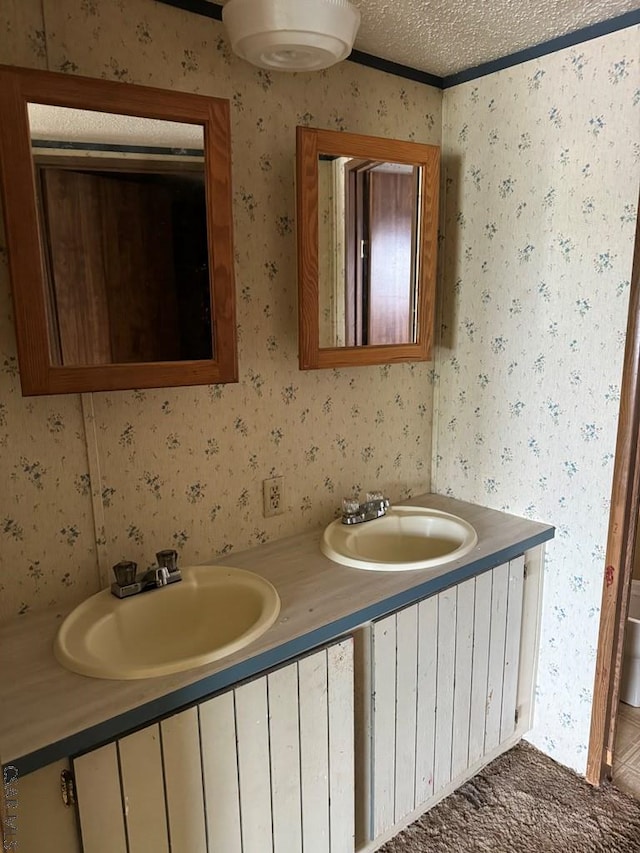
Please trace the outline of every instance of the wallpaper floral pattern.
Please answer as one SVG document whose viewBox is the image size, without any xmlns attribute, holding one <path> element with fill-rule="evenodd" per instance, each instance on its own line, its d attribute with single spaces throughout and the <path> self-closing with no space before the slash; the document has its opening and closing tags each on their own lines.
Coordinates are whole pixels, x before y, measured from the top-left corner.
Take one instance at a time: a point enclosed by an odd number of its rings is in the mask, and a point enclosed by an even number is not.
<svg viewBox="0 0 640 853">
<path fill-rule="evenodd" d="M 348 62 L 322 73 L 296 75 L 270 74 L 243 63 L 232 55 L 221 24 L 150 0 L 13 0 L 1 15 L 0 61 L 230 98 L 232 113 L 234 216 L 240 383 L 233 385 L 28 399 L 21 397 L 12 328 L 5 251 L 0 266 L 2 321 L 0 332 L 0 476 L 9 486 L 0 499 L 0 619 L 52 605 L 66 609 L 108 582 L 111 564 L 126 556 L 146 566 L 160 547 L 178 547 L 183 563 L 199 562 L 330 521 L 344 493 L 378 487 L 396 499 L 430 490 L 432 364 L 300 372 L 297 360 L 297 287 L 294 196 L 295 126 L 302 124 L 440 144 L 442 92 Z M 262 512 L 262 480 L 275 474 L 285 476 L 285 514 L 266 520 Z"/>
<path fill-rule="evenodd" d="M 8 0 L 0 11 L 0 61 L 226 97 L 232 104 L 234 207 L 240 381 L 237 385 L 26 399 L 20 395 L 3 238 L 0 228 L 0 476 L 5 487 L 0 498 L 0 620 L 52 605 L 65 610 L 107 581 L 110 564 L 126 555 L 144 564 L 159 547 L 176 545 L 184 562 L 202 560 L 327 522 L 345 492 L 376 485 L 396 499 L 432 489 L 556 524 L 557 539 L 549 545 L 535 743 L 556 758 L 584 770 L 638 187 L 640 85 L 636 27 L 448 90 L 444 93 L 350 63 L 314 75 L 277 75 L 255 69 L 232 57 L 221 24 L 147 0 Z M 438 143 L 444 139 L 445 215 L 437 363 L 315 372 L 298 371 L 293 175 L 297 123 Z M 261 480 L 274 474 L 284 474 L 287 512 L 271 520 L 261 517 Z"/>
<path fill-rule="evenodd" d="M 557 538 L 548 546 L 536 723 L 532 740 L 547 753 L 580 771 L 585 770 L 617 421 L 640 172 L 640 74 L 637 26 L 445 91 L 443 113 L 443 152 L 446 180 L 445 248 L 435 406 L 433 490 L 554 524 Z"/>
<path fill-rule="evenodd" d="M 87 454 L 81 404 L 79 396 L 23 398 L 20 391 L 10 295 L 4 229 L 0 210 L 0 481 L 3 485 L 0 495 L 0 622 L 13 616 L 24 614 L 34 607 L 61 606 L 81 599 L 97 589 L 97 550 L 87 464 Z M 46 63 L 43 15 L 39 3 L 15 1 L 0 9 L 0 62 L 44 68 Z"/>
</svg>

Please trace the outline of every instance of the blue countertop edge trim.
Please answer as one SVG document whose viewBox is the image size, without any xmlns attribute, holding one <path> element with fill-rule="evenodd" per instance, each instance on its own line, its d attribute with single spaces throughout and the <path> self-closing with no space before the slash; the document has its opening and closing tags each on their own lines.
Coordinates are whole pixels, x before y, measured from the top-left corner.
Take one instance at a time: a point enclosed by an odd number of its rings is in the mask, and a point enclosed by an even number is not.
<svg viewBox="0 0 640 853">
<path fill-rule="evenodd" d="M 161 697 L 19 758 L 5 762 L 5 766 L 16 767 L 21 777 L 56 761 L 88 751 L 180 710 L 205 700 L 221 691 L 303 655 L 331 640 L 369 622 L 430 596 L 514 558 L 526 551 L 552 539 L 556 528 L 550 527 L 541 532 L 479 559 L 389 597 L 232 666 Z"/>
<path fill-rule="evenodd" d="M 354 49 L 347 60 L 410 80 L 441 89 L 447 89 L 555 52 L 640 23 L 640 7 L 604 21 L 599 22 L 488 62 L 443 77 Z M 155 0 L 157 2 L 216 20 L 222 21 L 222 5 L 204 0 Z"/>
</svg>

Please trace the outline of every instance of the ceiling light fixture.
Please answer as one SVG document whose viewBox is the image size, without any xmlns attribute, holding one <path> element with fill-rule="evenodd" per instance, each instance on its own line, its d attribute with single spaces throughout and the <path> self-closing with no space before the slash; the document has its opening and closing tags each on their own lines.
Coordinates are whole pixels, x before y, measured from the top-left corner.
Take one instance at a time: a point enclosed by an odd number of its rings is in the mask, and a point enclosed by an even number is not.
<svg viewBox="0 0 640 853">
<path fill-rule="evenodd" d="M 324 69 L 346 58 L 350 53 L 360 22 L 360 11 L 348 0 L 230 0 L 223 7 L 222 16 L 234 52 L 242 58 L 258 67 L 284 71 L 312 71 Z"/>
</svg>

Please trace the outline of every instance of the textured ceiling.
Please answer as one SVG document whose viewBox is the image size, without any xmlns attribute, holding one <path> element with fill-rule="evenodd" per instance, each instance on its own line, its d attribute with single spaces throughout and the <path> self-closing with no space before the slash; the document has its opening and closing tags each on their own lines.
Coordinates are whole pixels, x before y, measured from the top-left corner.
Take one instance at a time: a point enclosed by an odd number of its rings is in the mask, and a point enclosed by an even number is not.
<svg viewBox="0 0 640 853">
<path fill-rule="evenodd" d="M 513 53 L 596 23 L 616 17 L 637 8 L 639 0 L 395 0 L 353 0 L 361 11 L 362 21 L 355 45 L 359 50 L 440 76 L 446 76 Z"/>
<path fill-rule="evenodd" d="M 361 11 L 361 25 L 354 47 L 361 51 L 442 77 L 488 62 L 588 26 L 614 18 L 638 8 L 639 0 L 351 0 Z"/>
</svg>

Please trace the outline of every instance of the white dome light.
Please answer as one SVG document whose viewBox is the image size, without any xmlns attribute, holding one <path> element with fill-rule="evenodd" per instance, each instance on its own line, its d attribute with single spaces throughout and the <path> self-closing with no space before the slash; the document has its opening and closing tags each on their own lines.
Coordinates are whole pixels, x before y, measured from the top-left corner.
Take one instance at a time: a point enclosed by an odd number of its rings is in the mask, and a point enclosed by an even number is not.
<svg viewBox="0 0 640 853">
<path fill-rule="evenodd" d="M 259 67 L 285 71 L 311 71 L 324 69 L 346 58 L 350 53 L 360 22 L 360 11 L 347 0 L 230 0 L 223 7 L 222 15 L 234 52 L 242 58 Z"/>
</svg>

